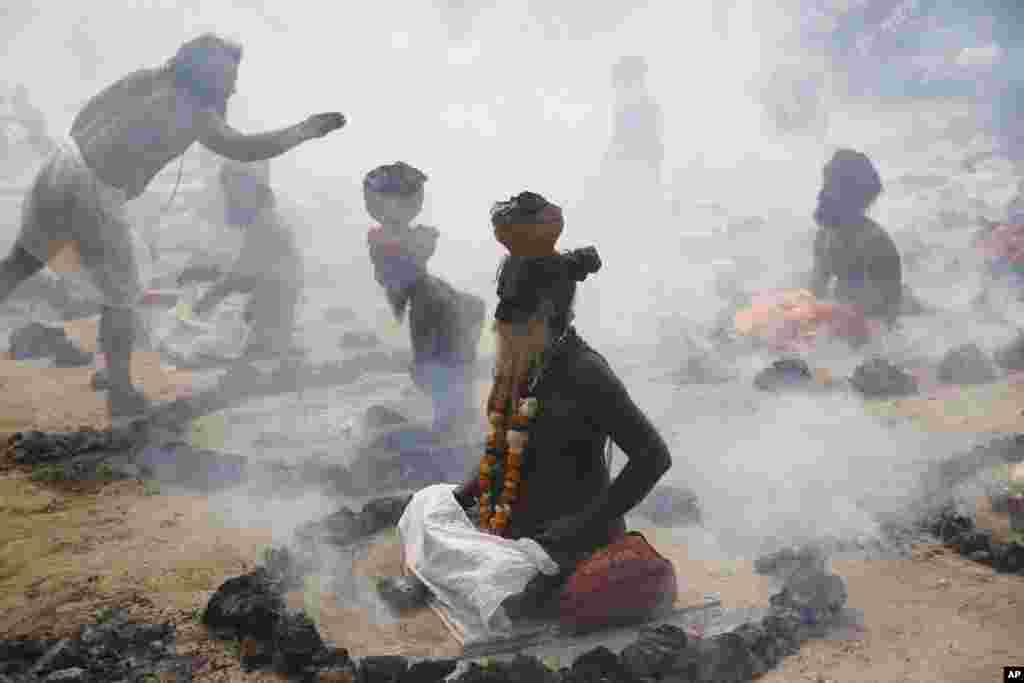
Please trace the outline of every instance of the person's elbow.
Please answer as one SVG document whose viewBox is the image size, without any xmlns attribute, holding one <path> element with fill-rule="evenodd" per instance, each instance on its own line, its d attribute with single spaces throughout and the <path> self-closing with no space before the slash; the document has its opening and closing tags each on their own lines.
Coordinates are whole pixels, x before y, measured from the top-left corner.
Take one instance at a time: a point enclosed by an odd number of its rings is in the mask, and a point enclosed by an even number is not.
<svg viewBox="0 0 1024 683">
<path fill-rule="evenodd" d="M 666 474 L 672 467 L 672 460 L 671 455 L 666 448 L 662 458 L 658 462 L 658 477 L 660 478 Z"/>
<path fill-rule="evenodd" d="M 672 463 L 671 453 L 665 444 L 661 444 L 661 446 L 653 451 L 653 456 L 650 467 L 655 481 L 659 480 L 671 469 Z"/>
</svg>

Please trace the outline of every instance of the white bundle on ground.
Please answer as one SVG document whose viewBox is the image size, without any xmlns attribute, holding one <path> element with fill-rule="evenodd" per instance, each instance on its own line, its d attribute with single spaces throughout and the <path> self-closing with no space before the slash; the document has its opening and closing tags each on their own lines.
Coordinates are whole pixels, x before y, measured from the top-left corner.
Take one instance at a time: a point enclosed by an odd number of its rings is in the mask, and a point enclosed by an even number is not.
<svg viewBox="0 0 1024 683">
<path fill-rule="evenodd" d="M 431 591 L 444 608 L 448 617 L 464 635 L 466 645 L 510 637 L 517 634 L 500 604 L 508 597 L 522 592 L 530 580 L 540 572 L 550 575 L 557 573 L 557 565 L 535 540 L 529 539 L 510 540 L 482 532 L 470 520 L 453 495 L 455 485 L 439 484 L 422 489 L 414 495 L 397 526 L 403 543 L 405 564 Z"/>
<path fill-rule="evenodd" d="M 152 333 L 158 348 L 182 362 L 193 363 L 203 360 L 218 360 L 231 361 L 239 359 L 243 355 L 251 328 L 244 320 L 242 307 L 223 306 L 217 316 L 201 319 L 194 317 L 192 308 L 199 295 L 199 289 L 194 287 L 188 290 L 175 308 L 164 312 L 156 322 Z"/>
</svg>

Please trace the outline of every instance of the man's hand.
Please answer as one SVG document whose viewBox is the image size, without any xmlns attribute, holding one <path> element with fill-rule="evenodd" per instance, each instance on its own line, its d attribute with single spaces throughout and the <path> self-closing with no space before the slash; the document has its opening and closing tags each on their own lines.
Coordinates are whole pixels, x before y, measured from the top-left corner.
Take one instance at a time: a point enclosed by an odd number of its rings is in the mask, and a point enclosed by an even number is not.
<svg viewBox="0 0 1024 683">
<path fill-rule="evenodd" d="M 342 128 L 346 123 L 346 119 L 343 114 L 336 112 L 324 113 L 311 116 L 302 123 L 303 129 L 309 139 L 322 137 L 335 130 Z"/>
<path fill-rule="evenodd" d="M 216 266 L 193 265 L 185 268 L 176 280 L 179 287 L 197 282 L 214 282 L 224 276 L 220 268 Z"/>
<path fill-rule="evenodd" d="M 204 317 L 212 307 L 210 302 L 200 300 L 192 305 L 190 312 L 192 317 Z"/>
</svg>

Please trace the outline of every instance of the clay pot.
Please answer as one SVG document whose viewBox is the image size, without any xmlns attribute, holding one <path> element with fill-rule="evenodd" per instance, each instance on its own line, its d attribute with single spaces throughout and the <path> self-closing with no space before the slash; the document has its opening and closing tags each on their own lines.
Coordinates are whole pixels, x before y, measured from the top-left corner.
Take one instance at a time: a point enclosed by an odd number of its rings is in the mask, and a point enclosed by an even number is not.
<svg viewBox="0 0 1024 683">
<path fill-rule="evenodd" d="M 495 226 L 494 233 L 497 240 L 508 249 L 511 255 L 528 258 L 542 257 L 549 256 L 555 253 L 555 244 L 563 231 L 563 223 L 545 223 L 543 224 L 512 224 Z"/>
</svg>

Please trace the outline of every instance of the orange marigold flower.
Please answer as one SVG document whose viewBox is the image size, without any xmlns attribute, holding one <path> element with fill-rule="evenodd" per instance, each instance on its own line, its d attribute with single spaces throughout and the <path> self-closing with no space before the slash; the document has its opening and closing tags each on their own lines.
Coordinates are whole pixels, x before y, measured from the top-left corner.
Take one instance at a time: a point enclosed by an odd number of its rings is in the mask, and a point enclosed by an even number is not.
<svg viewBox="0 0 1024 683">
<path fill-rule="evenodd" d="M 509 417 L 508 424 L 514 427 L 524 427 L 529 426 L 530 418 L 522 415 L 514 415 Z"/>
</svg>

